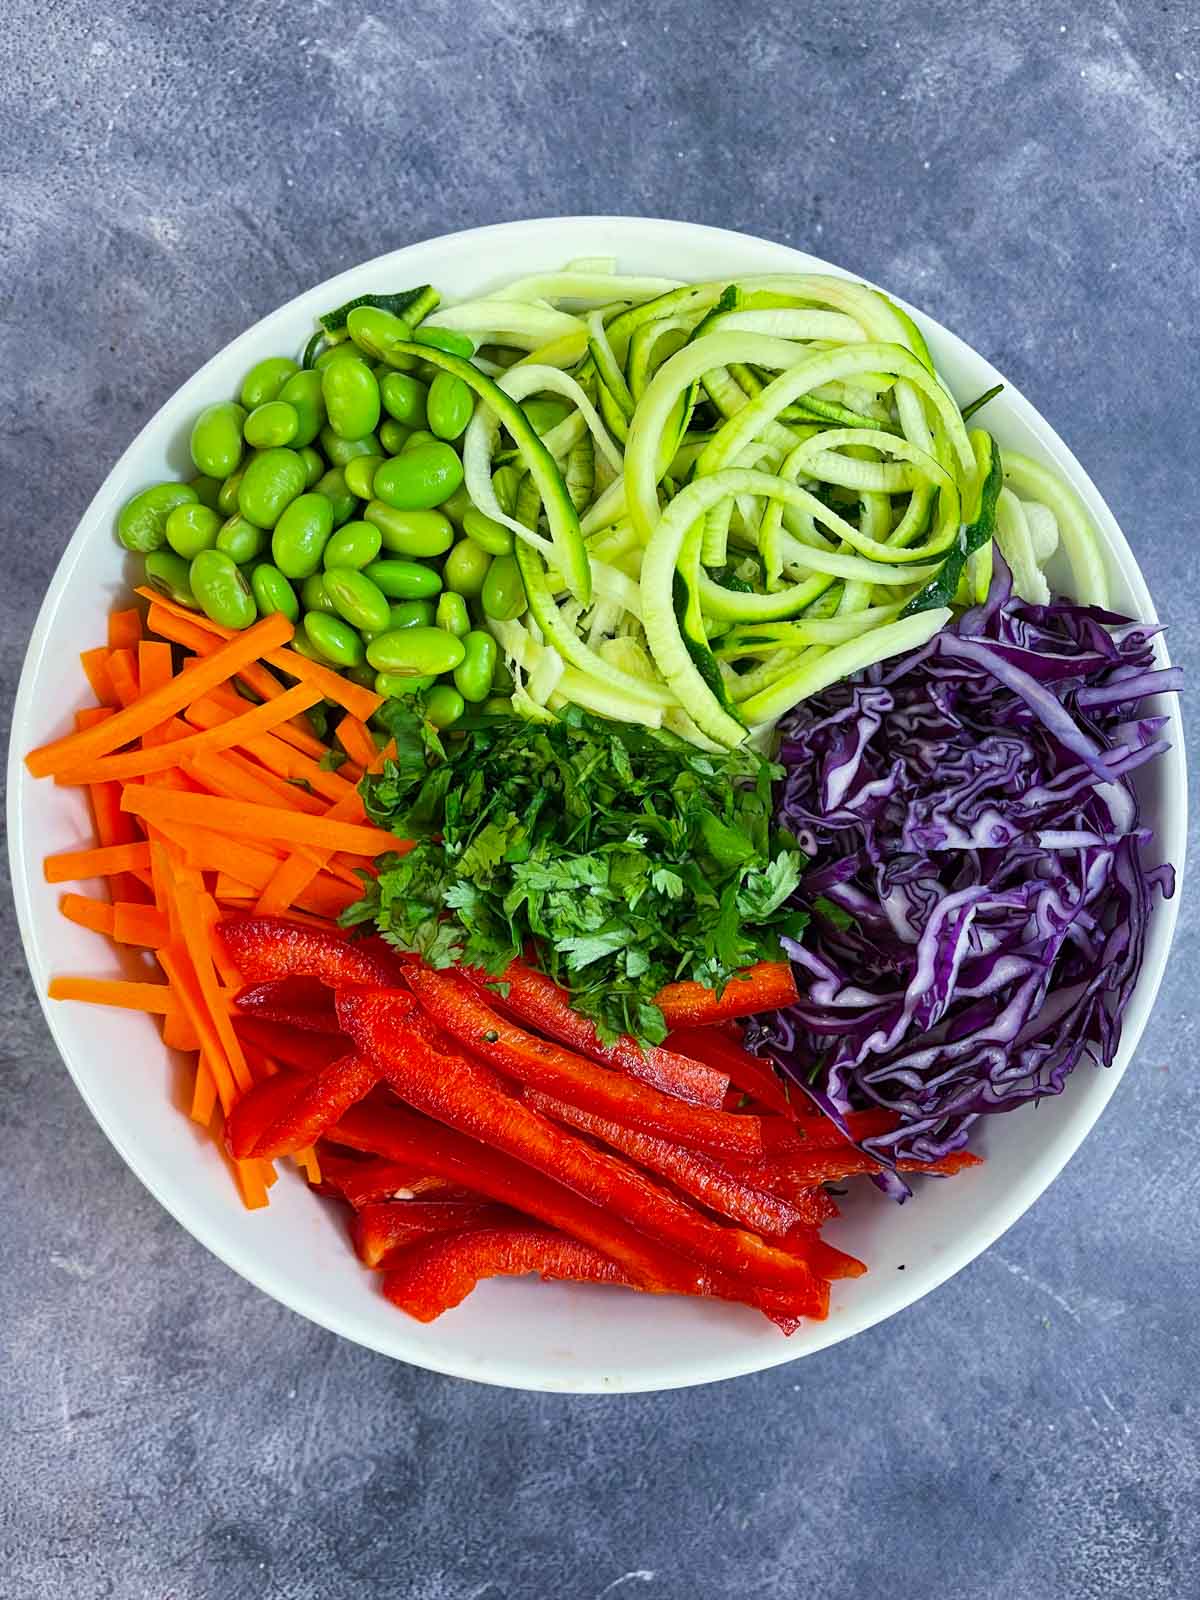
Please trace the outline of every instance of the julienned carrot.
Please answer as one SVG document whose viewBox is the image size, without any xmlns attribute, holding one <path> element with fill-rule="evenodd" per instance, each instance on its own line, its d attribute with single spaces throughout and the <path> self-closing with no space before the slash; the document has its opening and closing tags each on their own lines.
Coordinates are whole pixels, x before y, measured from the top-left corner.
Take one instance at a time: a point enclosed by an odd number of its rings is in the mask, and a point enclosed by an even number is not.
<svg viewBox="0 0 1200 1600">
<path fill-rule="evenodd" d="M 194 1121 L 206 1127 L 210 1124 L 217 1099 L 214 1077 L 210 1069 L 205 1054 L 201 1051 L 197 1060 L 192 1099 L 189 1114 Z M 164 1041 L 166 1041 L 166 1031 L 164 1027 Z"/>
<path fill-rule="evenodd" d="M 178 1009 L 164 1016 L 162 1027 L 163 1042 L 169 1048 L 187 1052 L 197 1052 L 200 1047 L 199 1038 L 183 1010 Z"/>
<path fill-rule="evenodd" d="M 140 697 L 140 689 L 134 653 L 127 649 L 116 649 L 109 652 L 108 668 L 119 706 L 123 709 L 129 709 Z"/>
<path fill-rule="evenodd" d="M 26 765 L 35 778 L 49 776 L 109 753 L 136 738 L 204 694 L 209 687 L 234 675 L 242 664 L 259 659 L 264 651 L 293 636 L 293 625 L 277 612 L 238 634 L 187 673 L 181 673 L 169 683 L 139 698 L 134 704 L 89 729 L 66 736 L 28 754 Z"/>
<path fill-rule="evenodd" d="M 206 895 L 181 887 L 179 894 L 182 934 L 199 988 L 235 1083 L 240 1093 L 245 1093 L 251 1086 L 251 1076 L 219 986 L 212 950 L 211 916 Z"/>
<path fill-rule="evenodd" d="M 150 849 L 145 840 L 60 853 L 46 857 L 44 863 L 44 877 L 48 884 L 99 877 L 146 868 L 150 866 Z"/>
<path fill-rule="evenodd" d="M 119 703 L 109 670 L 109 648 L 103 646 L 82 652 L 80 656 L 80 661 L 91 688 L 101 706 L 115 708 Z"/>
<path fill-rule="evenodd" d="M 71 893 L 60 896 L 59 909 L 62 915 L 77 925 L 112 937 L 114 928 L 114 906 L 98 899 Z"/>
<path fill-rule="evenodd" d="M 323 697 L 332 700 L 365 722 L 382 704 L 382 697 L 356 684 L 332 670 L 286 649 L 272 647 L 263 651 L 263 657 L 270 665 L 291 676 L 320 688 Z M 231 637 L 231 631 L 213 622 L 202 614 L 189 611 L 147 589 L 138 589 L 137 593 L 154 601 L 159 608 L 210 633 L 227 640 Z"/>
<path fill-rule="evenodd" d="M 151 949 L 160 948 L 168 942 L 170 935 L 168 920 L 155 908 L 145 905 L 120 902 L 110 908 L 113 914 L 111 935 L 116 942 Z"/>
<path fill-rule="evenodd" d="M 364 722 L 348 713 L 339 722 L 335 731 L 335 736 L 350 759 L 365 769 L 376 759 L 377 748 L 369 730 Z"/>
<path fill-rule="evenodd" d="M 229 750 L 217 755 L 208 752 L 198 757 L 185 759 L 183 771 L 210 792 L 226 798 L 242 800 L 257 804 L 278 805 L 316 815 L 324 815 L 328 808 L 320 798 L 248 761 L 235 750 Z"/>
<path fill-rule="evenodd" d="M 69 977 L 59 977 L 51 980 L 48 990 L 49 998 L 57 1000 L 73 1000 L 162 1015 L 167 1015 L 175 1008 L 176 1002 L 171 985 L 132 981 Z"/>
<path fill-rule="evenodd" d="M 158 953 L 158 958 L 180 1007 L 188 1017 L 200 1041 L 200 1048 L 211 1072 L 222 1111 L 228 1112 L 236 1101 L 237 1094 L 230 1069 L 192 967 L 186 946 L 180 943 Z"/>
<path fill-rule="evenodd" d="M 143 637 L 141 618 L 139 612 L 135 608 L 116 611 L 109 615 L 107 633 L 108 646 L 113 649 L 121 648 L 136 649 Z"/>
<path fill-rule="evenodd" d="M 220 902 L 231 901 L 251 903 L 255 900 L 256 892 L 253 886 L 241 882 L 224 871 L 219 871 L 216 876 L 213 888 L 214 897 Z"/>
<path fill-rule="evenodd" d="M 222 643 L 220 637 L 164 609 L 165 601 L 156 606 L 152 606 L 147 620 L 151 630 L 195 653 L 183 663 L 183 671 L 192 670 L 201 659 L 212 656 Z M 263 699 L 275 698 L 284 692 L 286 686 L 259 661 L 251 661 L 240 667 L 234 676 L 241 680 L 251 692 Z M 187 618 L 194 613 L 184 613 Z"/>
<path fill-rule="evenodd" d="M 329 754 L 328 747 L 311 732 L 311 727 L 306 718 L 298 718 L 292 721 L 282 724 L 275 731 L 275 735 L 301 752 L 317 760 Z M 243 708 L 239 703 L 243 699 L 228 683 L 211 690 L 206 698 L 226 706 L 235 711 Z"/>
<path fill-rule="evenodd" d="M 130 785 L 122 795 L 122 809 L 153 822 L 176 822 L 220 831 L 231 838 L 248 837 L 374 856 L 397 846 L 395 836 L 375 826 L 354 824 L 208 795 L 185 794 Z"/>
<path fill-rule="evenodd" d="M 242 744 L 311 706 L 320 698 L 318 691 L 307 685 L 298 685 L 278 698 L 245 710 L 242 715 L 230 718 L 201 731 L 151 747 L 106 756 L 78 768 L 71 768 L 59 775 L 59 781 L 78 784 L 109 780 L 124 780 L 166 770 L 198 755 Z"/>
<path fill-rule="evenodd" d="M 277 726 L 273 731 L 256 733 L 248 729 L 237 743 L 276 776 L 290 782 L 304 782 L 332 802 L 355 794 L 354 788 L 330 769 L 323 768 L 311 757 L 297 750 L 287 741 L 278 737 Z M 236 716 L 227 706 L 207 697 L 189 707 L 186 714 L 188 720 L 201 729 L 214 730 L 235 720 L 240 725 L 245 719 L 244 713 Z M 313 701 L 320 698 L 319 692 L 309 686 L 298 686 L 293 695 L 302 687 L 313 696 Z"/>
</svg>

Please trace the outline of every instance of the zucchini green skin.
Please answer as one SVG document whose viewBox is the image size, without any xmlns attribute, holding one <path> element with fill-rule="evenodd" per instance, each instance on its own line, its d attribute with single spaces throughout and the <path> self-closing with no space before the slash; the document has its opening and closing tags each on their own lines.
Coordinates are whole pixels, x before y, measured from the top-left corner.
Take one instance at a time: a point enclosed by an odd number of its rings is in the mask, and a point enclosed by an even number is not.
<svg viewBox="0 0 1200 1600">
<path fill-rule="evenodd" d="M 977 462 L 978 480 L 978 501 L 973 517 L 960 531 L 958 541 L 946 557 L 938 574 L 909 600 L 901 614 L 902 618 L 933 608 L 947 607 L 953 603 L 970 556 L 988 544 L 995 532 L 997 503 L 1003 483 L 1003 471 L 999 448 L 994 439 L 982 430 L 972 430 L 970 437 Z"/>
<path fill-rule="evenodd" d="M 573 595 L 585 606 L 591 599 L 591 571 L 575 506 L 553 456 L 549 453 L 518 403 L 468 360 L 421 343 L 397 342 L 396 352 L 416 356 L 429 364 L 460 378 L 499 420 L 520 447 L 544 504 L 555 554 L 555 565 Z"/>
<path fill-rule="evenodd" d="M 406 320 L 412 326 L 433 311 L 440 303 L 440 295 L 431 285 L 424 285 L 414 289 L 392 293 L 366 294 L 355 298 L 318 318 L 326 332 L 335 332 L 345 327 L 349 313 L 358 307 L 367 306 L 387 311 Z"/>
</svg>

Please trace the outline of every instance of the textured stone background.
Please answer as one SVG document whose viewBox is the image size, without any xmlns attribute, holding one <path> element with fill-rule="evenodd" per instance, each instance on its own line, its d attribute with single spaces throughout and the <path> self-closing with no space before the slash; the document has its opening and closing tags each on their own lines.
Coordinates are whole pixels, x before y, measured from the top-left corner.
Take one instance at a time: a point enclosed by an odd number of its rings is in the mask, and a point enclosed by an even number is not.
<svg viewBox="0 0 1200 1600">
<path fill-rule="evenodd" d="M 138 426 L 216 347 L 297 290 L 384 248 L 475 223 L 551 213 L 626 211 L 719 223 L 813 248 L 919 302 L 992 357 L 1059 426 L 1095 476 L 1138 550 L 1185 666 L 1200 669 L 1195 468 L 1200 40 L 1189 4 L 835 6 L 430 0 L 393 8 L 294 0 L 290 6 L 10 0 L 0 34 L 0 384 L 5 712 L 40 596 L 82 507 Z M 274 1305 L 207 1256 L 141 1190 L 91 1123 L 54 1054 L 6 923 L 0 1181 L 0 1595 L 6 1600 L 230 1600 L 384 1593 L 402 1600 L 585 1600 L 623 1592 L 653 1600 L 895 1599 L 1185 1600 L 1200 1593 L 1200 1417 L 1197 1404 L 1197 916 L 1191 904 L 1153 1024 L 1103 1123 L 1054 1189 L 987 1256 L 923 1304 L 846 1346 L 754 1379 L 665 1397 L 576 1400 L 494 1392 L 409 1370 L 337 1341 Z"/>
</svg>

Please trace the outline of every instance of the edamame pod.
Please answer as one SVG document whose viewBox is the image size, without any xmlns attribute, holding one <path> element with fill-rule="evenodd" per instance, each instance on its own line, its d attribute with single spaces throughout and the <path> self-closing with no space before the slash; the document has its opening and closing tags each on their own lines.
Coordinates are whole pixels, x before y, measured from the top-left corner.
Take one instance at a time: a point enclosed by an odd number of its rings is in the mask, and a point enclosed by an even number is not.
<svg viewBox="0 0 1200 1600">
<path fill-rule="evenodd" d="M 306 475 L 305 466 L 296 452 L 287 448 L 267 449 L 254 457 L 247 466 L 238 491 L 238 509 L 247 520 L 262 528 L 272 529 L 288 505 L 304 493 Z"/>
<path fill-rule="evenodd" d="M 243 445 L 243 427 L 246 417 L 245 409 L 235 402 L 220 402 L 203 409 L 193 425 L 190 441 L 191 454 L 198 472 L 204 475 L 224 479 L 236 470 L 242 457 Z"/>
<path fill-rule="evenodd" d="M 197 493 L 190 485 L 176 482 L 163 482 L 141 491 L 126 502 L 118 517 L 117 532 L 120 543 L 131 551 L 146 553 L 159 549 L 166 540 L 166 523 L 171 512 L 178 506 L 198 503 Z"/>
<path fill-rule="evenodd" d="M 220 625 L 240 630 L 249 626 L 256 620 L 257 610 L 249 584 L 237 565 L 227 554 L 215 549 L 201 551 L 191 563 L 189 571 L 189 583 L 198 605 L 209 618 Z"/>
</svg>

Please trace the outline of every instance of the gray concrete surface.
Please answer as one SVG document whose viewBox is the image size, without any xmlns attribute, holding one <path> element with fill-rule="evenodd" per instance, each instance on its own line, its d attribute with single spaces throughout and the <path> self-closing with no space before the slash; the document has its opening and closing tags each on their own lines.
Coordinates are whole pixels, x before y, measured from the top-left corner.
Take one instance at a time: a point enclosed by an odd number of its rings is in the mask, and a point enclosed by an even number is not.
<svg viewBox="0 0 1200 1600">
<path fill-rule="evenodd" d="M 1200 668 L 1195 460 L 1200 58 L 1194 6 L 1176 4 L 812 6 L 422 0 L 407 6 L 51 2 L 10 1 L 0 33 L 0 446 L 4 573 L 0 642 L 7 709 L 38 600 L 79 513 L 128 438 L 208 353 L 295 291 L 382 249 L 469 224 L 559 212 L 638 212 L 714 222 L 814 248 L 921 303 L 1006 369 L 1063 432 L 1096 477 L 1136 546 L 1188 671 Z M 0 1595 L 6 1600 L 333 1600 L 376 1593 L 404 1600 L 725 1600 L 1114 1600 L 1187 1600 L 1200 1594 L 1197 1216 L 1197 908 L 1191 901 L 1152 1026 L 1103 1123 L 1057 1185 L 994 1250 L 929 1300 L 849 1345 L 755 1379 L 662 1397 L 578 1401 L 489 1391 L 391 1364 L 307 1326 L 212 1261 L 138 1186 L 89 1120 L 49 1042 L 5 912 L 0 1187 Z"/>
</svg>

